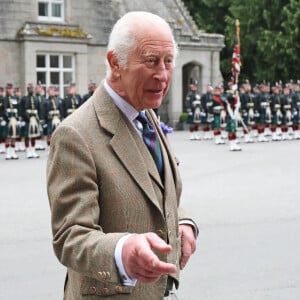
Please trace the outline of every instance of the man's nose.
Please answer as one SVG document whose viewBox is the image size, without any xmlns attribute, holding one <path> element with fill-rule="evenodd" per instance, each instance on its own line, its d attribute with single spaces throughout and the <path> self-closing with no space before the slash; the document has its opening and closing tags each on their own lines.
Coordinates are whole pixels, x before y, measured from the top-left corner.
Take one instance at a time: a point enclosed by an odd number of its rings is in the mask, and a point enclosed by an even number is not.
<svg viewBox="0 0 300 300">
<path fill-rule="evenodd" d="M 170 70 L 167 69 L 164 61 L 161 61 L 157 66 L 156 71 L 155 78 L 159 79 L 161 81 L 167 81 L 169 79 L 170 75 Z"/>
</svg>

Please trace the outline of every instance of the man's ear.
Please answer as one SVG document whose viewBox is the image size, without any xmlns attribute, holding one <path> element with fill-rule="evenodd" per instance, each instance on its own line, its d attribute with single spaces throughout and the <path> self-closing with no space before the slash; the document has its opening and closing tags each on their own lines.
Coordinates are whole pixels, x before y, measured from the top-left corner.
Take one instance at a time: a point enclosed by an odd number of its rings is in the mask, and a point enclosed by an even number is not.
<svg viewBox="0 0 300 300">
<path fill-rule="evenodd" d="M 119 74 L 119 69 L 120 69 L 118 60 L 116 56 L 113 52 L 114 51 L 111 51 L 107 52 L 107 60 L 110 66 L 111 70 L 111 72 L 115 75 Z"/>
</svg>

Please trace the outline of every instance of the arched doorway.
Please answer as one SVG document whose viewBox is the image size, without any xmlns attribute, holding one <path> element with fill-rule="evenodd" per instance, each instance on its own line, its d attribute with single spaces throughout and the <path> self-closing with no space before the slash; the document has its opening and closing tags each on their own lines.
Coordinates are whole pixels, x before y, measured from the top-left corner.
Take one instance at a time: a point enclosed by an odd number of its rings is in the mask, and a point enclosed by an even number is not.
<svg viewBox="0 0 300 300">
<path fill-rule="evenodd" d="M 182 66 L 182 111 L 186 111 L 185 106 L 185 99 L 187 94 L 189 90 L 189 85 L 191 81 L 192 80 L 198 81 L 197 82 L 198 88 L 198 92 L 200 93 L 202 89 L 202 83 L 201 79 L 202 67 L 199 63 L 195 62 L 190 62 Z"/>
</svg>

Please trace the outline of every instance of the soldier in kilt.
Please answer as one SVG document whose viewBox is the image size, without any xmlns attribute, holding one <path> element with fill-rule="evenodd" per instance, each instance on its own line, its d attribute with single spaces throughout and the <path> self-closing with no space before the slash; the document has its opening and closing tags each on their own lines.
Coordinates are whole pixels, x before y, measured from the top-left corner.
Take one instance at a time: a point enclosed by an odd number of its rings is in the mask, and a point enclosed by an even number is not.
<svg viewBox="0 0 300 300">
<path fill-rule="evenodd" d="M 50 146 L 51 139 L 52 135 L 55 130 L 59 125 L 61 122 L 62 116 L 62 112 L 61 101 L 55 94 L 55 88 L 51 85 L 48 89 L 48 97 L 43 108 L 43 110 L 45 113 L 45 121 L 44 128 L 47 128 L 47 145 Z"/>
<path fill-rule="evenodd" d="M 211 132 L 211 124 L 213 120 L 213 115 L 210 113 L 212 104 L 213 88 L 211 84 L 209 82 L 206 87 L 206 93 L 202 94 L 201 99 L 201 111 L 202 115 L 201 118 L 201 122 L 203 129 L 204 134 L 203 137 L 204 140 L 210 140 L 213 138 Z"/>
<path fill-rule="evenodd" d="M 282 101 L 282 112 L 283 116 L 282 127 L 282 140 L 289 140 L 293 139 L 293 117 L 292 110 L 293 112 L 292 105 L 292 97 L 291 95 L 289 85 L 285 86 L 283 90 Z"/>
<path fill-rule="evenodd" d="M 5 107 L 4 98 L 4 88 L 2 87 L 0 87 L 0 154 L 5 153 L 5 142 L 7 135 L 7 119 Z"/>
<path fill-rule="evenodd" d="M 4 100 L 4 106 L 6 111 L 7 121 L 6 127 L 7 133 L 5 144 L 6 150 L 6 158 L 7 160 L 20 158 L 16 155 L 15 150 L 16 141 L 20 136 L 20 132 L 19 109 L 19 104 L 17 99 L 13 94 L 13 86 L 10 82 L 6 86 L 6 94 Z"/>
<path fill-rule="evenodd" d="M 282 108 L 281 97 L 280 93 L 279 86 L 276 85 L 272 87 L 271 104 L 272 122 L 271 129 L 272 135 L 272 139 L 273 141 L 277 141 L 281 140 L 281 127 L 283 115 L 282 114 Z"/>
<path fill-rule="evenodd" d="M 22 117 L 25 122 L 25 137 L 26 157 L 30 159 L 31 158 L 37 158 L 40 156 L 36 152 L 35 145 L 36 139 L 40 137 L 40 131 L 41 127 L 39 118 L 41 107 L 39 102 L 37 98 L 34 94 L 34 87 L 30 82 L 27 86 L 27 95 L 21 98 L 22 107 Z"/>
<path fill-rule="evenodd" d="M 244 127 L 244 142 L 247 143 L 253 143 L 254 141 L 251 136 L 251 132 L 252 134 L 254 129 L 255 131 L 256 129 L 255 110 L 255 98 L 251 91 L 251 85 L 249 81 L 247 80 L 243 85 L 243 91 L 240 95 L 241 109 L 241 113 L 244 124 L 248 127 L 248 132 Z"/>
<path fill-rule="evenodd" d="M 294 138 L 296 139 L 300 139 L 300 134 L 299 125 L 300 119 L 299 115 L 300 111 L 300 82 L 299 82 L 294 85 L 294 93 L 292 96 L 293 117 L 293 124 Z"/>
<path fill-rule="evenodd" d="M 199 140 L 200 138 L 198 134 L 199 126 L 201 120 L 200 117 L 201 104 L 200 100 L 200 96 L 197 91 L 197 82 L 191 78 L 191 82 L 189 87 L 190 89 L 187 95 L 185 100 L 185 104 L 186 110 L 188 114 L 187 124 L 189 124 L 190 138 L 190 140 Z"/>
<path fill-rule="evenodd" d="M 47 127 L 46 130 L 43 126 L 45 123 L 45 115 L 44 111 L 45 103 L 46 99 L 44 95 L 44 90 L 43 86 L 39 83 L 35 86 L 35 96 L 37 99 L 39 103 L 40 108 L 39 111 L 40 131 L 40 137 L 38 137 L 36 138 L 36 142 L 35 149 L 38 150 L 45 150 L 46 148 L 46 143 L 45 138 L 47 135 Z"/>
<path fill-rule="evenodd" d="M 259 117 L 258 122 L 258 135 L 259 133 L 258 141 L 261 142 L 268 142 L 268 140 L 266 136 L 268 133 L 268 129 L 271 123 L 271 108 L 270 104 L 271 102 L 268 85 L 264 83 L 262 83 L 260 87 L 260 91 L 261 91 L 257 98 L 258 110 Z"/>
<path fill-rule="evenodd" d="M 235 84 L 232 81 L 228 83 L 229 90 L 226 91 L 226 95 L 225 96 L 224 101 L 226 104 L 226 116 L 227 114 L 226 123 L 226 131 L 228 132 L 229 150 L 232 151 L 240 151 L 242 150 L 238 143 L 237 137 L 236 133 L 240 115 L 239 114 L 240 104 L 239 97 L 236 90 L 237 90 L 237 85 Z"/>
<path fill-rule="evenodd" d="M 212 126 L 215 142 L 217 145 L 226 143 L 224 141 L 221 137 L 221 132 L 226 126 L 226 111 L 224 103 L 221 97 L 221 93 L 222 91 L 221 86 L 216 86 L 214 89 L 212 100 L 211 111 L 209 112 L 213 114 L 213 119 Z"/>
</svg>

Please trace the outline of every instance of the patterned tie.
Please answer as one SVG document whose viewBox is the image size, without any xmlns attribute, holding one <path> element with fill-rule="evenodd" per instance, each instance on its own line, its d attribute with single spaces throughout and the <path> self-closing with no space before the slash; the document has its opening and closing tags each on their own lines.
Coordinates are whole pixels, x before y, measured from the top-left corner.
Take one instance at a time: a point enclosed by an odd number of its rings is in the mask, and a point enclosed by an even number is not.
<svg viewBox="0 0 300 300">
<path fill-rule="evenodd" d="M 160 175 L 161 177 L 163 173 L 163 163 L 161 150 L 159 142 L 155 131 L 149 122 L 146 116 L 143 112 L 140 112 L 137 118 L 136 118 L 143 126 L 143 132 L 142 130 L 143 139 L 151 154 L 155 162 Z"/>
</svg>

